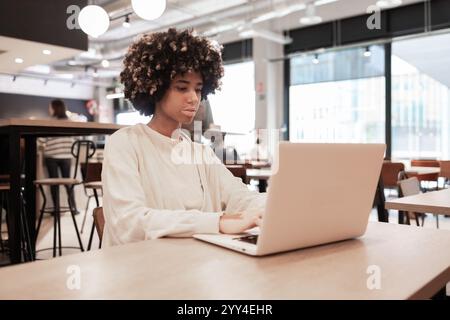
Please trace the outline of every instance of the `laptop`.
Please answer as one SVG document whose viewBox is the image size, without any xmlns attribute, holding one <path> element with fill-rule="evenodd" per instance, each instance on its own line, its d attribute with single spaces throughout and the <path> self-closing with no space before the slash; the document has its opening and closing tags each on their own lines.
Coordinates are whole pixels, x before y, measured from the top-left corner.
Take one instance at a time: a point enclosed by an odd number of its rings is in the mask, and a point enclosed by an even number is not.
<svg viewBox="0 0 450 320">
<path fill-rule="evenodd" d="M 385 144 L 328 144 L 280 142 L 274 163 L 275 169 L 270 179 L 266 205 L 261 228 L 255 228 L 244 234 L 235 235 L 217 234 L 195 234 L 194 238 L 253 256 L 260 256 L 330 243 L 360 237 L 365 233 L 373 203 L 385 151 Z"/>
</svg>

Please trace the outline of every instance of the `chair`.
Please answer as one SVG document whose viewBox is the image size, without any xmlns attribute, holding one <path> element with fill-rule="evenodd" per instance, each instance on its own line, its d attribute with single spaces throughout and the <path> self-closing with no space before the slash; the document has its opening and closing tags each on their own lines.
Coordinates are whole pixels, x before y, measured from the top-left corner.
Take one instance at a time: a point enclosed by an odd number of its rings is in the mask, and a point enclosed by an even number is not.
<svg viewBox="0 0 450 320">
<path fill-rule="evenodd" d="M 81 171 L 83 179 L 83 183 L 85 194 L 88 199 L 86 203 L 85 213 L 84 215 L 80 232 L 83 233 L 84 228 L 88 210 L 91 199 L 95 197 L 96 203 L 97 208 L 100 206 L 98 196 L 98 191 L 102 191 L 101 175 L 102 169 L 102 162 L 92 162 L 88 163 L 81 163 Z"/>
<path fill-rule="evenodd" d="M 440 170 L 439 177 L 445 178 L 444 179 L 443 187 L 444 189 L 446 185 L 449 184 L 450 180 L 450 161 L 439 161 L 440 166 Z"/>
<path fill-rule="evenodd" d="M 104 227 L 105 221 L 102 207 L 98 207 L 93 210 L 93 218 L 95 226 L 99 239 L 99 248 L 101 248 Z"/>
<path fill-rule="evenodd" d="M 34 255 L 34 249 L 31 243 L 30 229 L 25 209 L 25 201 L 23 195 L 23 189 L 20 193 L 21 205 L 19 215 L 19 222 L 21 226 L 20 238 L 21 246 L 21 251 L 25 262 L 31 261 L 35 260 Z M 8 200 L 10 188 L 10 184 L 3 181 L 4 182 L 0 182 L 0 246 L 2 254 L 6 249 L 1 236 L 2 232 L 2 221 L 3 209 L 5 209 L 8 215 Z"/>
<path fill-rule="evenodd" d="M 62 256 L 61 228 L 60 217 L 62 212 L 70 211 L 73 223 L 79 243 L 79 248 L 83 253 L 84 249 L 81 239 L 80 233 L 76 222 L 74 209 L 70 196 L 68 199 L 69 204 L 68 208 L 61 207 L 59 201 L 59 191 L 55 200 L 54 207 L 46 207 L 46 198 L 43 186 L 63 186 L 69 189 L 69 193 L 73 192 L 74 187 L 82 183 L 76 178 L 81 158 L 84 158 L 84 163 L 88 163 L 88 159 L 92 157 L 96 150 L 95 143 L 90 140 L 78 140 L 73 143 L 71 152 L 75 159 L 75 168 L 73 178 L 53 178 L 41 179 L 34 181 L 35 185 L 38 187 L 43 198 L 43 202 L 36 232 L 36 241 L 38 236 L 44 213 L 49 212 L 54 212 L 53 239 L 53 257 L 56 257 L 56 249 L 58 248 L 59 255 Z M 40 251 L 47 250 L 48 249 L 43 249 Z"/>
<path fill-rule="evenodd" d="M 411 173 L 406 176 L 409 177 L 417 177 L 419 181 L 420 185 L 422 185 L 422 181 L 425 182 L 436 182 L 436 188 L 426 187 L 422 187 L 420 188 L 424 191 L 436 190 L 438 185 L 438 183 L 439 173 L 434 173 L 417 175 L 413 173 L 411 175 Z M 411 166 L 414 167 L 440 167 L 440 165 L 439 161 L 431 159 L 412 159 L 411 162 Z"/>
<path fill-rule="evenodd" d="M 398 193 L 398 181 L 401 175 L 403 175 L 405 168 L 404 164 L 400 162 L 393 162 L 385 160 L 383 163 L 381 171 L 381 177 L 384 189 L 385 188 L 390 189 L 395 189 Z"/>
<path fill-rule="evenodd" d="M 234 176 L 242 179 L 243 183 L 247 183 L 247 178 L 246 169 L 245 165 L 226 165 L 226 167 Z"/>
<path fill-rule="evenodd" d="M 91 190 L 92 194 L 88 196 L 88 200 L 86 206 L 85 215 L 83 219 L 82 226 L 82 232 L 84 227 L 88 208 L 90 200 L 93 196 L 96 202 L 96 208 L 100 207 L 99 194 L 99 190 L 103 195 L 103 186 L 101 181 L 102 163 L 98 162 L 93 162 L 91 163 L 86 163 L 83 167 L 82 165 L 82 170 L 85 170 L 84 177 L 85 177 L 84 184 L 86 195 L 88 195 L 87 190 Z M 92 224 L 90 233 L 89 238 L 87 250 L 89 251 L 91 248 L 94 233 L 95 225 L 95 220 Z"/>
<path fill-rule="evenodd" d="M 422 193 L 420 186 L 420 183 L 417 177 L 412 177 L 399 181 L 399 185 L 401 194 L 401 196 L 407 196 L 416 195 Z M 419 217 L 420 217 L 422 221 L 421 226 L 425 225 L 424 224 L 425 215 L 426 214 L 413 212 L 412 214 L 414 214 L 417 226 L 419 226 Z M 438 229 L 439 227 L 439 216 L 435 213 L 436 219 L 436 223 Z M 409 214 L 407 214 L 407 221 L 409 225 L 410 223 L 409 218 Z"/>
<path fill-rule="evenodd" d="M 411 162 L 411 166 L 424 167 L 439 167 L 439 161 L 432 159 L 412 159 Z"/>
<path fill-rule="evenodd" d="M 5 247 L 3 241 L 2 235 L 3 231 L 2 232 L 3 209 L 7 210 L 7 203 L 8 195 L 10 188 L 9 184 L 3 183 L 1 183 L 0 186 L 0 244 L 1 252 L 5 252 Z"/>
</svg>

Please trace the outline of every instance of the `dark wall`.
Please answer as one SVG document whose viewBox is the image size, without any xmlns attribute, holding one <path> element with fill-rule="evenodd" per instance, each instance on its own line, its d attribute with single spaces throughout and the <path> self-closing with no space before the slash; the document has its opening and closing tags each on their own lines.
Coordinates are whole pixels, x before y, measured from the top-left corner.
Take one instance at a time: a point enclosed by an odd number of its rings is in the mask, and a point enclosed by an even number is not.
<svg viewBox="0 0 450 320">
<path fill-rule="evenodd" d="M 67 8 L 71 5 L 77 5 L 80 9 L 87 5 L 87 0 L 0 0 L 0 35 L 10 37 L 45 43 L 83 50 L 88 50 L 88 38 L 86 34 L 79 29 L 70 30 L 67 26 L 66 21 L 71 16 L 67 12 Z"/>
<path fill-rule="evenodd" d="M 42 118 L 49 118 L 48 111 L 49 102 L 55 98 L 27 95 L 12 94 L 4 93 L 0 93 L 0 118 L 27 118 L 31 117 Z M 62 99 L 65 103 L 68 110 L 72 112 L 85 115 L 89 121 L 93 120 L 91 114 L 90 116 L 85 107 L 86 104 L 86 100 L 69 99 Z"/>
<path fill-rule="evenodd" d="M 252 59 L 253 51 L 253 43 L 252 39 L 248 39 L 225 44 L 223 46 L 222 56 L 224 63 L 230 63 L 235 62 L 241 60 Z"/>
<path fill-rule="evenodd" d="M 430 9 L 430 26 L 432 30 L 442 29 L 450 27 L 450 0 L 431 0 L 428 7 L 426 2 L 421 2 L 409 5 L 381 11 L 381 28 L 372 30 L 367 28 L 367 20 L 372 14 L 365 14 L 354 17 L 337 20 L 313 26 L 294 29 L 285 32 L 294 40 L 291 44 L 285 46 L 285 53 L 287 54 L 317 49 L 375 40 L 380 39 L 388 39 L 401 36 L 425 32 L 425 17 Z"/>
</svg>

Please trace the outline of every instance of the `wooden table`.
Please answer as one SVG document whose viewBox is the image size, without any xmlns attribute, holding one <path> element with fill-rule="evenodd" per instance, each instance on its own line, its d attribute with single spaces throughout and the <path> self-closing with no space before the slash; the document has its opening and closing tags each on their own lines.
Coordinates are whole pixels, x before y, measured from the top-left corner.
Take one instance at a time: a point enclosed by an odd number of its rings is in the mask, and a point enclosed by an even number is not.
<svg viewBox="0 0 450 320">
<path fill-rule="evenodd" d="M 35 245 L 36 200 L 35 187 L 32 182 L 36 179 L 36 141 L 37 137 L 59 136 L 82 136 L 98 134 L 102 135 L 111 134 L 124 126 L 112 124 L 48 120 L 10 119 L 4 119 L 0 121 L 0 136 L 7 137 L 8 145 L 10 182 L 11 189 L 9 195 L 9 210 L 8 214 L 9 220 L 9 242 L 11 261 L 13 263 L 18 263 L 22 261 L 21 252 L 21 225 L 19 217 L 19 211 L 21 206 L 20 187 L 21 164 L 20 157 L 20 143 L 22 137 L 25 141 L 25 206 L 28 219 L 28 224 L 31 228 L 30 232 L 32 249 Z"/>
<path fill-rule="evenodd" d="M 163 239 L 147 241 L 66 256 L 45 261 L 38 261 L 0 269 L 0 299 L 419 299 L 430 298 L 450 281 L 450 231 L 427 229 L 401 225 L 372 222 L 363 238 L 263 257 L 253 257 L 192 239 Z M 66 284 L 75 269 L 80 272 L 80 290 L 69 290 Z M 380 289 L 369 289 L 367 284 L 378 267 L 380 278 Z"/>
<path fill-rule="evenodd" d="M 443 190 L 435 191 L 418 194 L 416 195 L 399 198 L 386 201 L 385 206 L 386 209 L 392 209 L 396 210 L 423 213 L 429 213 L 446 215 L 450 215 L 450 189 L 445 189 Z"/>
<path fill-rule="evenodd" d="M 260 193 L 261 192 L 266 192 L 267 188 L 267 182 L 272 174 L 272 171 L 269 169 L 247 169 L 246 172 L 247 179 L 254 179 L 259 181 L 259 185 L 258 185 Z"/>
<path fill-rule="evenodd" d="M 422 175 L 435 174 L 439 174 L 440 172 L 440 168 L 438 167 L 411 167 L 407 169 L 406 168 L 405 173 L 408 174 Z"/>
</svg>

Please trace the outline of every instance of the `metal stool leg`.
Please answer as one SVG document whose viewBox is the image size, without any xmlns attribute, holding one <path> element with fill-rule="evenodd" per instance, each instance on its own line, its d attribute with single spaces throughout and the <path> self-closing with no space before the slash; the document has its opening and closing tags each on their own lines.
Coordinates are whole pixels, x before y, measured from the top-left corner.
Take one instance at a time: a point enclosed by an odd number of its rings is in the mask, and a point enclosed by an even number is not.
<svg viewBox="0 0 450 320">
<path fill-rule="evenodd" d="M 42 221 L 45 209 L 47 199 L 46 201 L 46 199 L 43 187 L 42 185 L 39 185 L 39 189 L 41 194 L 43 198 L 43 203 L 40 211 L 40 215 L 37 228 L 36 231 L 35 241 L 37 241 L 38 236 Z"/>
<path fill-rule="evenodd" d="M 77 236 L 81 251 L 84 252 L 84 249 L 81 238 L 76 221 L 75 216 L 73 205 L 73 204 L 69 196 L 69 207 L 71 214 L 73 222 Z M 73 185 L 71 188 L 71 192 L 73 192 Z"/>
<path fill-rule="evenodd" d="M 30 231 L 29 225 L 26 212 L 26 205 L 25 200 L 23 194 L 23 192 L 20 193 L 22 207 L 21 205 L 21 213 L 20 211 L 22 226 L 23 234 L 22 234 L 24 245 L 25 243 L 25 250 L 26 254 L 24 255 L 25 261 L 34 261 L 35 259 L 35 255 L 34 248 L 32 247 Z"/>
<path fill-rule="evenodd" d="M 55 215 L 57 220 L 57 224 L 58 244 L 59 256 L 62 256 L 62 248 L 61 231 L 61 213 L 58 211 Z"/>
<path fill-rule="evenodd" d="M 91 228 L 91 230 L 89 238 L 88 246 L 87 250 L 89 251 L 91 249 L 93 238 L 95 228 L 95 224 L 93 221 Z M 94 195 L 96 202 L 96 206 L 99 207 L 99 203 L 98 194 L 96 189 L 93 189 L 94 193 Z"/>
<path fill-rule="evenodd" d="M 3 213 L 4 199 L 4 192 L 0 192 L 1 197 L 0 204 L 0 244 L 1 252 L 4 252 L 4 246 L 2 236 L 2 217 Z"/>
<path fill-rule="evenodd" d="M 53 257 L 56 257 L 56 251 L 57 243 L 56 245 L 57 233 L 57 214 L 55 213 L 53 217 L 54 222 L 53 229 Z"/>
<path fill-rule="evenodd" d="M 89 204 L 92 197 L 93 196 L 88 196 L 88 198 L 86 206 L 84 215 L 83 219 L 80 233 L 83 233 L 84 228 L 86 220 L 88 208 L 89 208 Z"/>
</svg>

